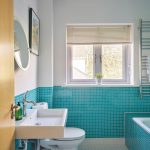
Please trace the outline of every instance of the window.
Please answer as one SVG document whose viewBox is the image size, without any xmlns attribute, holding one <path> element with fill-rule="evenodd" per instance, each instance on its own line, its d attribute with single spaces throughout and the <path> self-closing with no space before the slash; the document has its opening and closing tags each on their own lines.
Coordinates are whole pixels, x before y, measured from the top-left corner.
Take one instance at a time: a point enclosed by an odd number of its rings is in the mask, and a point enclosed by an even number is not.
<svg viewBox="0 0 150 150">
<path fill-rule="evenodd" d="M 93 57 L 93 46 L 91 45 L 73 45 L 72 48 L 72 58 L 71 56 L 72 60 L 72 79 L 93 79 L 94 74 L 93 65 L 94 64 L 93 61 L 94 60 Z"/>
<path fill-rule="evenodd" d="M 68 26 L 67 29 L 67 83 L 70 84 L 83 84 L 81 83 L 94 84 L 95 82 L 95 75 L 97 72 L 101 72 L 103 76 L 103 84 L 130 84 L 131 80 L 130 76 L 131 76 L 130 72 L 131 66 L 131 25 L 108 25 L 106 26 Z"/>
</svg>

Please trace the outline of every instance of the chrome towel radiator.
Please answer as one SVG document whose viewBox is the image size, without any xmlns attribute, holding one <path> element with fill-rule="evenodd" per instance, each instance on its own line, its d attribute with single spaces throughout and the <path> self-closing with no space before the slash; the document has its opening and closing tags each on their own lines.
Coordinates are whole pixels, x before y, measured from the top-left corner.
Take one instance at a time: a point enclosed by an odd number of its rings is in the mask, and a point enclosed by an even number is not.
<svg viewBox="0 0 150 150">
<path fill-rule="evenodd" d="M 141 57 L 140 64 L 140 71 L 141 69 L 140 78 L 140 83 L 141 81 L 140 87 L 140 91 L 141 97 L 148 96 L 150 96 L 150 21 L 143 21 L 141 18 L 140 23 L 140 51 L 141 49 L 140 54 L 140 59 Z"/>
</svg>

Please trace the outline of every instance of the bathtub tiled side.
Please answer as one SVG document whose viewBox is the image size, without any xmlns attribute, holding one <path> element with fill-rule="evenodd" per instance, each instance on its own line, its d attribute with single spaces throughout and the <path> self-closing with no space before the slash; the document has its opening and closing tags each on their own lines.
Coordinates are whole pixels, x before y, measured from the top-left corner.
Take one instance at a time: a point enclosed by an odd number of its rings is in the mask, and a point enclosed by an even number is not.
<svg viewBox="0 0 150 150">
<path fill-rule="evenodd" d="M 134 132 L 134 137 L 135 137 L 133 145 L 134 145 L 134 146 L 132 150 L 150 150 L 150 133 L 147 132 L 137 124 L 134 122 L 133 128 Z"/>
<path fill-rule="evenodd" d="M 129 150 L 149 150 L 150 148 L 150 134 L 149 134 L 137 124 L 132 120 L 132 118 L 137 117 L 142 117 L 147 118 L 145 117 L 150 117 L 150 113 L 126 113 L 125 118 L 125 140 L 126 146 L 127 146 Z"/>
</svg>

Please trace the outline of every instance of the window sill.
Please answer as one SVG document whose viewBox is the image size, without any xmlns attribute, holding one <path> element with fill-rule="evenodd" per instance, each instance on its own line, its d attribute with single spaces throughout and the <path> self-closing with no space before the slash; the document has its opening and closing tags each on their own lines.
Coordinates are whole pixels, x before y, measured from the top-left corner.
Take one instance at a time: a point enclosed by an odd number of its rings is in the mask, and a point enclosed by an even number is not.
<svg viewBox="0 0 150 150">
<path fill-rule="evenodd" d="M 135 85 L 131 84 L 104 84 L 100 85 L 94 84 L 68 84 L 64 85 L 60 85 L 63 87 L 137 87 L 141 86 L 139 85 L 133 84 Z"/>
</svg>

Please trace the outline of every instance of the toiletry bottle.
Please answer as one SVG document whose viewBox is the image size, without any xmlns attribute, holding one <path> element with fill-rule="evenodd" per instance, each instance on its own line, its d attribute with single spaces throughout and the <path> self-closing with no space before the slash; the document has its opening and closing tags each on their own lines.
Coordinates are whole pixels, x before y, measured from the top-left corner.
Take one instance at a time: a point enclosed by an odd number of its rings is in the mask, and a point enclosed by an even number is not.
<svg viewBox="0 0 150 150">
<path fill-rule="evenodd" d="M 21 102 L 18 102 L 17 107 L 15 110 L 15 119 L 17 120 L 21 120 L 22 118 L 22 109 L 20 103 Z"/>
</svg>

